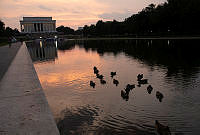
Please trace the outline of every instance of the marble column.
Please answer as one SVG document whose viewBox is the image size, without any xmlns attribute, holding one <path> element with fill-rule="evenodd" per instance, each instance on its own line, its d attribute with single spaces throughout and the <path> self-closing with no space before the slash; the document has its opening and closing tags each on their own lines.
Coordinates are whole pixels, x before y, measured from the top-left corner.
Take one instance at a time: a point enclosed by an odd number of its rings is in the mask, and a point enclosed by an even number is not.
<svg viewBox="0 0 200 135">
<path fill-rule="evenodd" d="M 42 31 L 42 24 L 40 22 L 40 31 Z"/>
</svg>

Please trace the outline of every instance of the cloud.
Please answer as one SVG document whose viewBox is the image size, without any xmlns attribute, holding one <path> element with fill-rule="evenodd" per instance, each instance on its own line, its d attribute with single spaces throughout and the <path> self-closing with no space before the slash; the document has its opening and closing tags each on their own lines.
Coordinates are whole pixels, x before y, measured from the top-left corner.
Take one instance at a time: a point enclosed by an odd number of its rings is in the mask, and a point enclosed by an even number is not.
<svg viewBox="0 0 200 135">
<path fill-rule="evenodd" d="M 43 10 L 50 11 L 52 11 L 52 9 L 47 7 L 48 6 L 39 5 L 38 7 Z"/>
</svg>

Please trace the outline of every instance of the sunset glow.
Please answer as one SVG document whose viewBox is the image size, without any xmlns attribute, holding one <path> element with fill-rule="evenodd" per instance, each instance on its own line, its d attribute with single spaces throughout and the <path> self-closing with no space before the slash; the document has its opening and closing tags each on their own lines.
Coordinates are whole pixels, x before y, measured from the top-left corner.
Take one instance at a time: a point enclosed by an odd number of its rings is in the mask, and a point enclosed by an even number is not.
<svg viewBox="0 0 200 135">
<path fill-rule="evenodd" d="M 91 71 L 92 71 L 87 65 L 89 64 L 91 68 L 93 65 L 89 63 L 96 63 L 94 64 L 97 65 L 100 63 L 100 58 L 98 54 L 88 53 L 81 51 L 77 49 L 76 52 L 60 52 L 58 56 L 59 60 L 56 60 L 55 63 L 56 64 L 52 67 L 48 67 L 49 69 L 44 71 L 40 71 L 38 72 L 42 72 L 45 74 L 40 74 L 39 76 L 41 83 L 46 85 L 55 86 L 59 83 L 69 85 L 72 83 L 81 81 L 82 82 L 88 83 L 90 80 Z M 46 65 L 44 64 L 37 64 L 35 65 L 36 69 L 43 69 L 42 66 L 46 67 Z M 58 62 L 60 66 L 61 65 L 63 65 L 56 68 L 54 66 L 57 66 Z M 56 69 L 52 72 L 49 72 L 49 70 L 53 70 L 51 69 Z M 82 66 L 80 67 L 79 65 L 81 64 Z M 73 68 L 73 70 L 70 69 Z"/>
<path fill-rule="evenodd" d="M 126 18 L 139 11 L 146 6 L 152 3 L 158 4 L 163 2 L 165 0 L 83 0 L 85 1 L 79 0 L 44 0 L 40 1 L 36 0 L 0 0 L 0 19 L 5 22 L 6 26 L 9 26 L 13 28 L 19 28 L 19 20 L 24 16 L 52 16 L 57 22 L 57 26 L 63 25 L 71 27 L 77 29 L 78 27 L 95 23 L 99 20 L 111 20 L 115 19 L 120 21 Z"/>
</svg>

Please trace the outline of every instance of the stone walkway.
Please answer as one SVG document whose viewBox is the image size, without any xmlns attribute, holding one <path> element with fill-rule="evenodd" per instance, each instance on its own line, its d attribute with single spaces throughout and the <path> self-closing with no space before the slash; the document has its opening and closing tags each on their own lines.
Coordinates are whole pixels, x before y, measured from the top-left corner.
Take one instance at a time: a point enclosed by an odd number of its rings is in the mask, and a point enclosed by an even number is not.
<svg viewBox="0 0 200 135">
<path fill-rule="evenodd" d="M 59 133 L 54 120 L 47 101 L 42 88 L 39 81 L 36 73 L 31 59 L 25 44 L 23 44 L 20 48 L 16 56 L 13 60 L 7 71 L 2 78 L 0 84 L 0 135 L 58 135 Z M 5 59 L 9 59 L 6 56 Z"/>
<path fill-rule="evenodd" d="M 12 61 L 16 55 L 22 43 L 18 42 L 19 43 L 15 43 L 11 44 L 11 46 L 8 45 L 0 47 L 0 81 L 7 70 L 10 65 Z"/>
</svg>

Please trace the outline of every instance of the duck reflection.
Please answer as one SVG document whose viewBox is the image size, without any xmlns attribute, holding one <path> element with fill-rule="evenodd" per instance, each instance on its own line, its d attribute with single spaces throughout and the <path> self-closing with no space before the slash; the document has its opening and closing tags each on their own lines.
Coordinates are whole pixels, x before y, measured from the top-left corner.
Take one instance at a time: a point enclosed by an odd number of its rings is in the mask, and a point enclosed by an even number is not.
<svg viewBox="0 0 200 135">
<path fill-rule="evenodd" d="M 28 50 L 33 62 L 48 61 L 55 61 L 55 60 L 57 57 L 57 50 L 55 41 L 51 41 L 50 43 L 50 41 L 46 42 L 41 40 L 37 40 L 33 42 L 26 42 L 26 43 Z"/>
</svg>

